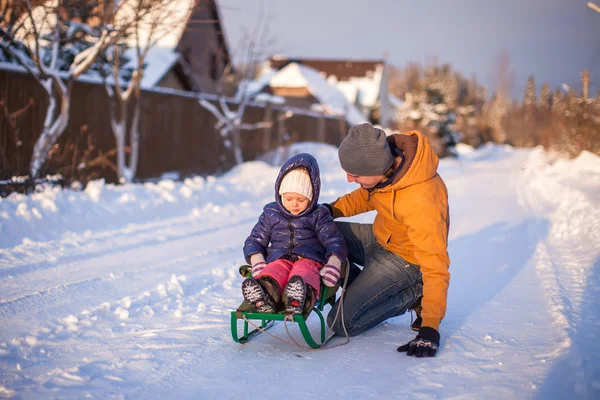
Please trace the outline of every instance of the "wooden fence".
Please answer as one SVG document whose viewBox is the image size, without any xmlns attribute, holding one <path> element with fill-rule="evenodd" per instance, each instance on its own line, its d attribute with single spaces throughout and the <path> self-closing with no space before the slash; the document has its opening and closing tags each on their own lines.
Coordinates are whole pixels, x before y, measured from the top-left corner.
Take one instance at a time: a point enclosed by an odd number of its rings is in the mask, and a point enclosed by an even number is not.
<svg viewBox="0 0 600 400">
<path fill-rule="evenodd" d="M 232 148 L 226 146 L 224 139 L 214 127 L 216 118 L 198 103 L 199 94 L 158 89 L 143 92 L 140 126 L 140 152 L 136 179 L 155 178 L 168 171 L 178 171 L 181 175 L 221 173 L 235 164 Z M 16 71 L 0 70 L 0 170 L 18 174 L 27 174 L 34 144 L 40 134 L 47 105 L 48 98 L 38 82 L 28 74 Z M 241 132 L 241 147 L 244 160 L 253 160 L 259 155 L 280 146 L 299 141 L 316 141 L 338 145 L 346 134 L 348 127 L 345 120 L 305 110 L 260 103 L 248 105 L 243 117 L 243 122 L 273 121 L 272 128 Z M 116 147 L 110 124 L 108 99 L 103 87 L 97 83 L 76 82 L 73 88 L 69 125 L 57 144 L 57 152 L 68 143 L 76 143 L 84 131 L 91 136 L 96 153 L 108 153 Z M 110 181 L 115 181 L 116 175 L 111 169 L 103 169 L 100 175 Z M 80 154 L 87 145 L 85 140 L 79 140 Z"/>
</svg>

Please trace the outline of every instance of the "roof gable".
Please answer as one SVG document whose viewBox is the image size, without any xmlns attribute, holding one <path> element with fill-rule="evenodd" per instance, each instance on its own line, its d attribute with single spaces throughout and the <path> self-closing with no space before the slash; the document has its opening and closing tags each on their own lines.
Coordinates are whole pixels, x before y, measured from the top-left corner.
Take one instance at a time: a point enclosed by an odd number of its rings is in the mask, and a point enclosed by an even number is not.
<svg viewBox="0 0 600 400">
<path fill-rule="evenodd" d="M 269 61 L 272 68 L 280 70 L 290 63 L 295 63 L 307 66 L 322 72 L 328 77 L 334 75 L 339 80 L 348 80 L 354 77 L 367 77 L 375 73 L 378 67 L 382 67 L 385 63 L 385 60 L 346 60 L 298 58 L 272 57 Z"/>
</svg>

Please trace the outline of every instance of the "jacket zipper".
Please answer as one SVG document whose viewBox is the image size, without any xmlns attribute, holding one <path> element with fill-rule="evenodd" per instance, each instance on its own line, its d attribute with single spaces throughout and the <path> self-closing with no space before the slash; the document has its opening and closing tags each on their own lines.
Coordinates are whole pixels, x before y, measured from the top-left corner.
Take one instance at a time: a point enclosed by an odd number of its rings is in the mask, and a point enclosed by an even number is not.
<svg viewBox="0 0 600 400">
<path fill-rule="evenodd" d="M 294 236 L 292 227 L 291 220 L 288 220 L 288 227 L 290 231 L 290 249 L 288 252 L 288 254 L 292 255 L 292 251 L 294 247 L 294 243 L 293 240 Z"/>
</svg>

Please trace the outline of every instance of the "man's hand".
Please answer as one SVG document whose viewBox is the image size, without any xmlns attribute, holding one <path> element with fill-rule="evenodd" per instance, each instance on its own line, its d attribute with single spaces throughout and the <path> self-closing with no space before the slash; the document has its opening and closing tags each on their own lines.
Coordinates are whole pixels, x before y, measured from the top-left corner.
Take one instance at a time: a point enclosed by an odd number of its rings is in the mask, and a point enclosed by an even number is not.
<svg viewBox="0 0 600 400">
<path fill-rule="evenodd" d="M 406 352 L 408 356 L 423 357 L 433 357 L 435 356 L 439 346 L 440 338 L 439 332 L 435 329 L 430 327 L 421 327 L 418 334 L 415 339 L 404 345 L 398 347 L 397 352 Z"/>
<path fill-rule="evenodd" d="M 331 205 L 327 203 L 322 203 L 322 205 L 326 207 L 330 214 L 333 216 L 333 209 Z"/>
</svg>

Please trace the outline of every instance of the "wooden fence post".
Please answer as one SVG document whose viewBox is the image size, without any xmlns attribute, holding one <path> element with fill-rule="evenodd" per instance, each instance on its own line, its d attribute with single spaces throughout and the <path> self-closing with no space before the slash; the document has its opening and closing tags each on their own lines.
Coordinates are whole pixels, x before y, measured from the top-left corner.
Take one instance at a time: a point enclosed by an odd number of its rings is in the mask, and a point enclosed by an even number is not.
<svg viewBox="0 0 600 400">
<path fill-rule="evenodd" d="M 347 134 L 347 125 L 345 120 L 343 116 L 341 116 L 338 118 L 339 124 L 339 141 L 338 146 L 339 146 Z"/>
<path fill-rule="evenodd" d="M 284 124 L 285 116 L 285 112 L 286 111 L 282 110 L 278 112 L 277 119 L 277 147 L 280 147 L 284 145 L 284 140 L 285 128 Z"/>
<path fill-rule="evenodd" d="M 263 152 L 267 152 L 271 149 L 271 145 L 272 131 L 274 123 L 273 118 L 272 106 L 271 102 L 267 102 L 265 109 L 264 120 L 266 122 L 270 122 L 271 124 L 263 129 Z"/>
<path fill-rule="evenodd" d="M 320 111 L 318 120 L 317 125 L 317 141 L 321 143 L 325 143 L 326 142 L 325 138 L 326 126 L 325 113 L 322 111 Z"/>
</svg>

